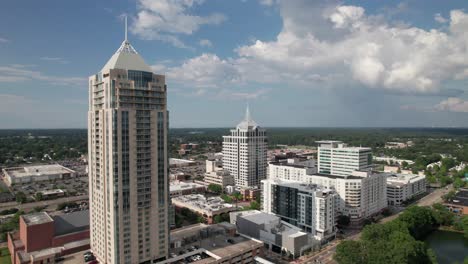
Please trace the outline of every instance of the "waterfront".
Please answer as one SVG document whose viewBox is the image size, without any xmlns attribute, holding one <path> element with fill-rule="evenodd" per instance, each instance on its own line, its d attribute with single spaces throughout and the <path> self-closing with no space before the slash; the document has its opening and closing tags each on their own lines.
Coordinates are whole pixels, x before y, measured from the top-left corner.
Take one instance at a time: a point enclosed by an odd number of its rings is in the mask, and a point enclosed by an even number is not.
<svg viewBox="0 0 468 264">
<path fill-rule="evenodd" d="M 451 264 L 455 262 L 462 263 L 465 257 L 468 257 L 468 239 L 465 239 L 462 233 L 453 232 L 437 230 L 427 237 L 425 241 L 429 247 L 433 249 L 436 255 L 439 264 Z"/>
</svg>

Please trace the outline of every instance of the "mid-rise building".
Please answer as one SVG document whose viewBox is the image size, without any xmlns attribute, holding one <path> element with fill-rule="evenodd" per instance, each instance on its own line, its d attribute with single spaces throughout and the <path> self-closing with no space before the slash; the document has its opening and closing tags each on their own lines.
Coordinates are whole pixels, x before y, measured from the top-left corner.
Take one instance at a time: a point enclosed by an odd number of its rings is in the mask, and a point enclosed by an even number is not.
<svg viewBox="0 0 468 264">
<path fill-rule="evenodd" d="M 206 197 L 200 194 L 191 194 L 189 195 L 185 195 L 172 198 L 172 203 L 174 207 L 181 208 L 186 208 L 202 216 L 206 219 L 207 223 L 210 224 L 214 222 L 214 217 L 221 214 L 226 213 L 237 210 L 237 207 L 229 203 L 225 203 L 223 199 L 219 197 Z"/>
<path fill-rule="evenodd" d="M 306 184 L 295 181 L 291 181 L 275 179 L 262 180 L 263 201 L 262 202 L 264 212 L 276 215 L 286 222 L 298 227 L 311 234 L 318 240 L 326 239 L 335 236 L 335 220 L 336 206 L 339 201 L 339 197 L 332 189 L 322 188 L 313 184 Z"/>
<path fill-rule="evenodd" d="M 318 172 L 322 174 L 327 174 L 339 176 L 349 176 L 353 171 L 360 170 L 372 169 L 372 152 L 371 148 L 363 147 L 350 147 L 340 141 L 318 141 Z"/>
<path fill-rule="evenodd" d="M 99 262 L 108 264 L 141 263 L 165 259 L 168 254 L 169 228 L 168 217 L 169 197 L 167 143 L 168 118 L 167 103 L 167 89 L 164 75 L 155 74 L 125 37 L 120 47 L 99 72 L 89 78 L 88 146 L 89 170 L 90 229 L 91 249 Z"/>
<path fill-rule="evenodd" d="M 208 184 L 215 184 L 219 185 L 223 187 L 223 189 L 227 187 L 228 186 L 233 186 L 235 185 L 234 176 L 230 174 L 228 170 L 223 169 L 221 165 L 221 161 L 217 160 L 207 160 L 206 163 L 206 172 L 204 176 L 204 181 Z"/>
<path fill-rule="evenodd" d="M 350 176 L 339 176 L 323 174 L 318 174 L 310 175 L 305 178 L 305 183 L 314 184 L 328 188 L 334 189 L 340 197 L 337 207 L 337 211 L 341 214 L 349 216 L 352 222 L 359 222 L 371 216 L 380 212 L 387 207 L 386 184 L 387 174 L 365 170 L 367 171 L 354 171 Z"/>
<path fill-rule="evenodd" d="M 269 174 L 269 179 L 275 179 L 277 178 L 287 180 L 297 181 L 302 182 L 305 176 L 313 174 L 317 172 L 317 169 L 315 165 L 315 160 L 311 159 L 304 160 L 302 161 L 296 158 L 289 159 L 282 161 L 270 162 L 268 166 Z"/>
<path fill-rule="evenodd" d="M 401 205 L 404 202 L 411 198 L 426 192 L 426 178 L 424 175 L 406 174 L 390 174 L 387 178 L 387 193 L 388 205 L 397 206 Z"/>
<path fill-rule="evenodd" d="M 235 129 L 230 130 L 231 135 L 223 136 L 223 167 L 235 178 L 235 185 L 243 187 L 252 187 L 259 186 L 261 180 L 266 179 L 267 161 L 267 142 L 266 131 L 257 124 L 251 117 L 247 107 L 246 115 L 243 121 L 239 123 Z"/>
</svg>

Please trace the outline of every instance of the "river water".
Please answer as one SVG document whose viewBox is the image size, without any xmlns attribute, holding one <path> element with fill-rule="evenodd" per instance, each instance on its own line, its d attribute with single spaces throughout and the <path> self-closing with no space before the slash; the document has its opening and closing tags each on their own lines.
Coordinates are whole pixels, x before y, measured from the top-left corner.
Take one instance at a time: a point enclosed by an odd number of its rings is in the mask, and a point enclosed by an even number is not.
<svg viewBox="0 0 468 264">
<path fill-rule="evenodd" d="M 462 233 L 451 232 L 445 231 L 436 230 L 427 237 L 425 241 L 429 247 L 433 249 L 436 255 L 439 264 L 451 264 L 455 262 L 462 263 L 465 257 L 468 257 L 468 239 L 465 239 Z"/>
</svg>

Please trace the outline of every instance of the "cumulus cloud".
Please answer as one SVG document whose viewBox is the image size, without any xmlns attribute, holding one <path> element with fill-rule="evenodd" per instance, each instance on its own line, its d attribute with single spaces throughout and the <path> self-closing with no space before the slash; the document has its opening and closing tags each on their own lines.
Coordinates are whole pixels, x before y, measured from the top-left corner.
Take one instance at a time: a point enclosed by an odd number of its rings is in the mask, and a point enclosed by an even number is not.
<svg viewBox="0 0 468 264">
<path fill-rule="evenodd" d="M 207 39 L 202 39 L 199 41 L 199 45 L 203 47 L 212 47 L 213 45 L 211 41 Z"/>
<path fill-rule="evenodd" d="M 261 5 L 270 6 L 274 5 L 276 1 L 274 0 L 259 0 L 259 2 Z"/>
<path fill-rule="evenodd" d="M 447 19 L 443 17 L 440 13 L 436 13 L 434 16 L 434 20 L 438 22 L 439 23 L 444 24 L 442 23 L 447 23 L 448 21 Z"/>
<path fill-rule="evenodd" d="M 241 80 L 241 76 L 237 68 L 232 63 L 227 60 L 223 60 L 214 54 L 205 53 L 200 56 L 187 60 L 180 66 L 167 69 L 167 76 L 175 82 L 180 83 L 185 83 L 198 89 L 215 88 L 220 88 L 225 84 L 239 83 Z"/>
<path fill-rule="evenodd" d="M 8 66 L 0 66 L 0 82 L 15 82 L 32 81 L 34 80 L 48 82 L 55 85 L 80 86 L 86 85 L 86 78 L 78 77 L 63 77 L 48 75 L 43 73 L 39 71 L 31 70 L 29 65 L 10 65 Z"/>
<path fill-rule="evenodd" d="M 434 110 L 438 111 L 459 112 L 468 112 L 468 101 L 466 101 L 456 97 L 451 97 L 447 99 L 442 101 L 436 105 L 435 104 Z"/>
<path fill-rule="evenodd" d="M 449 27 L 445 29 L 424 29 L 401 23 L 396 24 L 386 20 L 382 14 L 367 14 L 363 7 L 345 5 L 333 0 L 325 1 L 289 0 L 279 2 L 280 12 L 284 26 L 273 41 L 256 40 L 251 44 L 238 47 L 235 51 L 237 56 L 233 58 L 222 59 L 212 54 L 208 59 L 206 54 L 192 59 L 189 63 L 198 62 L 199 66 L 192 69 L 205 75 L 212 77 L 203 84 L 216 86 L 223 82 L 224 76 L 228 76 L 228 80 L 240 80 L 244 82 L 267 83 L 295 83 L 311 86 L 319 81 L 328 83 L 327 87 L 339 86 L 345 83 L 363 86 L 373 89 L 380 89 L 392 93 L 423 94 L 447 94 L 443 84 L 448 81 L 468 79 L 468 35 L 468 14 L 461 10 L 450 11 Z M 192 74 L 184 74 L 183 79 L 198 82 L 194 77 L 203 77 Z M 181 74 L 187 63 L 178 68 L 174 68 L 171 72 Z"/>
<path fill-rule="evenodd" d="M 226 16 L 219 13 L 213 13 L 207 16 L 199 16 L 190 14 L 190 9 L 195 6 L 203 4 L 204 0 L 138 0 L 138 12 L 131 28 L 132 32 L 145 39 L 155 39 L 169 42 L 178 47 L 188 47 L 180 40 L 179 35 L 190 35 L 199 30 L 202 25 L 216 25 L 221 23 L 226 20 Z"/>
</svg>

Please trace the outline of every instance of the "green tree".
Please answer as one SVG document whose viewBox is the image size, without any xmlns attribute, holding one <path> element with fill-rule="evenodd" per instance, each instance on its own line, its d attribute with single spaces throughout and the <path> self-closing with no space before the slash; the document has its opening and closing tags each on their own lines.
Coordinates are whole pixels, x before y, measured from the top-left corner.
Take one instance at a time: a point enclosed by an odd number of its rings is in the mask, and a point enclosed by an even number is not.
<svg viewBox="0 0 468 264">
<path fill-rule="evenodd" d="M 443 205 L 439 203 L 432 205 L 433 210 L 432 211 L 435 222 L 439 225 L 449 226 L 453 224 L 454 220 L 454 216 L 452 212 L 451 212 Z"/>
<path fill-rule="evenodd" d="M 209 184 L 208 189 L 209 191 L 217 194 L 221 194 L 223 190 L 222 186 L 221 186 L 217 184 Z"/>
<path fill-rule="evenodd" d="M 336 252 L 334 256 L 334 260 L 340 264 L 351 264 L 360 263 L 364 264 L 368 263 L 366 251 L 360 241 L 347 240 L 340 243 L 336 248 Z"/>
<path fill-rule="evenodd" d="M 397 219 L 407 224 L 408 229 L 411 235 L 416 239 L 420 240 L 424 238 L 427 234 L 431 232 L 434 226 L 435 222 L 432 211 L 429 207 L 411 206 L 404 211 Z"/>
<path fill-rule="evenodd" d="M 461 217 L 460 222 L 464 232 L 464 236 L 467 240 L 468 238 L 468 215 L 464 215 L 466 216 Z"/>
<path fill-rule="evenodd" d="M 256 201 L 251 201 L 250 204 L 250 209 L 255 210 L 260 210 L 260 204 Z"/>
<path fill-rule="evenodd" d="M 20 192 L 17 192 L 15 196 L 16 202 L 21 203 L 25 203 L 27 201 L 27 197 L 26 196 L 23 192 L 19 191 Z"/>
<path fill-rule="evenodd" d="M 43 200 L 43 196 L 42 192 L 37 192 L 35 195 L 35 200 L 38 201 L 42 201 Z"/>
</svg>

